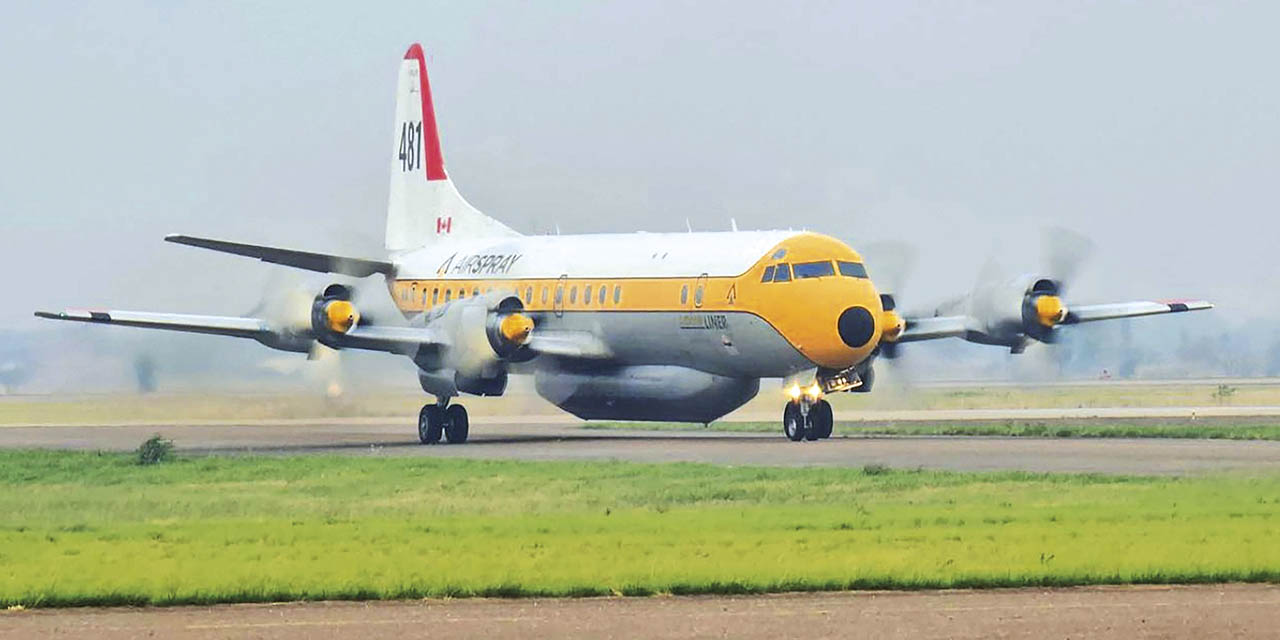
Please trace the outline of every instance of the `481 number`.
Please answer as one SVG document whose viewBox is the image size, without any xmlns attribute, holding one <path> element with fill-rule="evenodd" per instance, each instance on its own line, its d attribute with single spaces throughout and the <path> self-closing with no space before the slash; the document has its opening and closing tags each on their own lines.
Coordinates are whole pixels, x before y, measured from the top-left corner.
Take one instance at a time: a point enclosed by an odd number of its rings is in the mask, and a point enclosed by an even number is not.
<svg viewBox="0 0 1280 640">
<path fill-rule="evenodd" d="M 403 172 L 413 171 L 421 168 L 422 121 L 403 123 L 400 137 L 398 158 Z"/>
</svg>

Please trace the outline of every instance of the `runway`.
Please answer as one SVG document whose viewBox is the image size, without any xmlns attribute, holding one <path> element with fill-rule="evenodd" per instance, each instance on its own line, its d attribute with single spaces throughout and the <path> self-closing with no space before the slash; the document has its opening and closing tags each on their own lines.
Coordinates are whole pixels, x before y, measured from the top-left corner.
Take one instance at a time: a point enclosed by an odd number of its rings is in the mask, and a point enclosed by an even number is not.
<svg viewBox="0 0 1280 640">
<path fill-rule="evenodd" d="M 336 602 L 165 608 L 67 609 L 0 613 L 0 637 L 33 639 L 73 637 L 114 638 L 159 637 L 192 640 L 216 638 L 483 637 L 495 640 L 537 637 L 572 638 L 920 638 L 1128 638 L 1151 637 L 1223 638 L 1272 637 L 1280 623 L 1280 587 L 1273 585 L 1178 586 L 923 592 L 857 592 L 725 597 L 680 597 L 374 602 Z"/>
<path fill-rule="evenodd" d="M 677 461 L 740 465 L 821 466 L 860 466 L 876 464 L 897 468 L 922 468 L 971 471 L 1018 470 L 1041 472 L 1087 472 L 1117 474 L 1189 474 L 1222 470 L 1280 470 L 1280 442 L 1258 441 L 1151 439 L 1056 439 L 985 437 L 876 437 L 840 436 L 820 442 L 789 442 L 777 434 L 753 433 L 585 430 L 573 423 L 487 417 L 473 422 L 470 442 L 464 445 L 421 446 L 408 420 L 375 419 L 327 420 L 318 424 L 299 421 L 232 424 L 0 427 L 0 448 L 56 448 L 89 450 L 130 451 L 156 432 L 174 441 L 179 452 L 193 455 L 212 454 L 427 456 L 457 458 L 545 460 L 621 460 L 656 463 Z"/>
</svg>

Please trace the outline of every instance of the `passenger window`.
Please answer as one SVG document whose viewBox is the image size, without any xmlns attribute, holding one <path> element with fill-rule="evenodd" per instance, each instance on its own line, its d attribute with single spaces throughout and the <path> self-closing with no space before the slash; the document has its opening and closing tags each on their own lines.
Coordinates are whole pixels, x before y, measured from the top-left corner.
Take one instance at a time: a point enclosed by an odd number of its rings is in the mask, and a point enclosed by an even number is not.
<svg viewBox="0 0 1280 640">
<path fill-rule="evenodd" d="M 569 300 L 569 304 L 576 304 L 577 292 L 577 288 L 578 287 L 574 286 L 570 288 Z"/>
<path fill-rule="evenodd" d="M 526 288 L 524 299 L 526 304 L 532 304 L 533 294 L 533 288 L 530 286 Z"/>
<path fill-rule="evenodd" d="M 621 289 L 620 285 L 615 285 L 613 293 L 613 301 L 615 305 L 620 304 Z"/>
<path fill-rule="evenodd" d="M 607 286 L 602 284 L 599 288 L 598 297 L 599 303 L 603 306 L 606 301 L 606 294 Z"/>
<path fill-rule="evenodd" d="M 819 262 L 799 263 L 793 265 L 794 275 L 796 279 L 816 278 L 830 276 L 834 276 L 834 270 L 830 261 L 823 261 Z"/>
<path fill-rule="evenodd" d="M 548 298 L 548 286 L 543 286 L 541 290 L 541 302 L 544 306 L 547 302 Z"/>
<path fill-rule="evenodd" d="M 590 305 L 592 301 L 593 288 L 589 285 L 584 287 L 584 304 Z"/>
<path fill-rule="evenodd" d="M 431 303 L 433 307 L 438 303 L 439 297 L 439 291 L 438 287 L 433 289 Z"/>
<path fill-rule="evenodd" d="M 444 298 L 444 302 L 448 303 L 451 299 L 452 295 L 452 290 L 446 289 L 445 291 Z"/>
<path fill-rule="evenodd" d="M 683 285 L 681 289 L 680 300 L 680 304 L 683 305 L 687 304 L 688 300 L 688 285 Z"/>
<path fill-rule="evenodd" d="M 562 286 L 558 286 L 555 291 L 554 302 L 558 308 L 563 302 L 564 295 L 564 290 Z"/>
<path fill-rule="evenodd" d="M 472 291 L 472 296 L 477 298 L 480 294 L 479 288 L 478 287 L 474 287 Z"/>
<path fill-rule="evenodd" d="M 762 282 L 771 282 L 774 277 L 775 265 L 770 265 L 765 268 L 761 281 Z"/>
<path fill-rule="evenodd" d="M 694 303 L 695 307 L 701 307 L 703 303 L 704 295 L 704 285 L 700 284 L 695 288 L 694 299 Z"/>
<path fill-rule="evenodd" d="M 787 282 L 791 280 L 791 273 L 790 266 L 786 263 L 777 265 L 774 276 L 774 282 Z"/>
</svg>

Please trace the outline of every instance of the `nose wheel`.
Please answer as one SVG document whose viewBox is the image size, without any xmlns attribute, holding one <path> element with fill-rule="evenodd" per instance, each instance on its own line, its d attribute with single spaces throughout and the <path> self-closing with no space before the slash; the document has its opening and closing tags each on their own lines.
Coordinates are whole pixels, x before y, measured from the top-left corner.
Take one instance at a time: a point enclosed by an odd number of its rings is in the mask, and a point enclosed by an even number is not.
<svg viewBox="0 0 1280 640">
<path fill-rule="evenodd" d="M 783 419 L 783 433 L 790 441 L 815 440 L 829 438 L 833 431 L 833 413 L 829 403 L 825 400 L 820 399 L 814 401 L 800 400 L 787 403 L 784 408 Z"/>
<path fill-rule="evenodd" d="M 438 444 L 442 438 L 451 444 L 461 444 L 467 441 L 469 434 L 469 420 L 467 412 L 463 406 L 458 404 L 446 405 L 442 403 L 424 405 L 420 412 L 418 422 L 418 436 L 421 444 Z"/>
</svg>

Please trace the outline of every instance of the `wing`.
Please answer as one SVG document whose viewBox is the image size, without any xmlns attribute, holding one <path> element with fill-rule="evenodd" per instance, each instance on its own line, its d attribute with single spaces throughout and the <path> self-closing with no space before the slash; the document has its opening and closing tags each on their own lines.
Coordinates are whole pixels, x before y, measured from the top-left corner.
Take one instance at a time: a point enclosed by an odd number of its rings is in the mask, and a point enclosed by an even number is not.
<svg viewBox="0 0 1280 640">
<path fill-rule="evenodd" d="M 966 324 L 967 318 L 963 316 L 936 316 L 938 317 L 905 318 L 905 327 L 902 333 L 895 342 L 900 343 L 921 341 L 952 337 L 963 337 L 966 333 Z"/>
<path fill-rule="evenodd" d="M 1142 301 L 1076 306 L 1070 306 L 1067 314 L 1061 325 L 1077 324 L 1105 320 L 1213 309 L 1212 303 L 1200 300 L 1180 300 L 1176 301 Z M 962 315 L 929 317 L 905 318 L 905 329 L 896 342 L 901 343 L 923 341 L 951 337 L 960 337 L 984 344 L 981 333 L 968 331 L 969 317 Z"/>
<path fill-rule="evenodd" d="M 247 317 L 215 316 L 112 310 L 69 310 L 60 312 L 37 311 L 35 316 L 50 319 L 227 336 L 253 339 L 271 348 L 286 351 L 308 353 L 315 345 L 315 336 L 309 328 L 295 329 L 276 327 L 264 319 Z M 327 336 L 337 348 L 350 348 L 410 354 L 425 346 L 442 346 L 448 343 L 439 332 L 430 327 L 358 326 L 346 333 Z"/>
<path fill-rule="evenodd" d="M 1071 306 L 1062 324 L 1074 324 L 1113 319 L 1212 309 L 1213 305 L 1207 301 L 1195 300 L 1160 302 L 1144 301 L 1078 306 Z"/>
<path fill-rule="evenodd" d="M 244 256 L 257 258 L 261 261 L 325 273 L 336 273 L 358 277 L 364 277 L 375 274 L 394 275 L 395 265 L 389 262 L 324 254 L 272 247 L 239 243 L 180 235 L 170 235 L 165 237 L 165 241 Z"/>
</svg>

